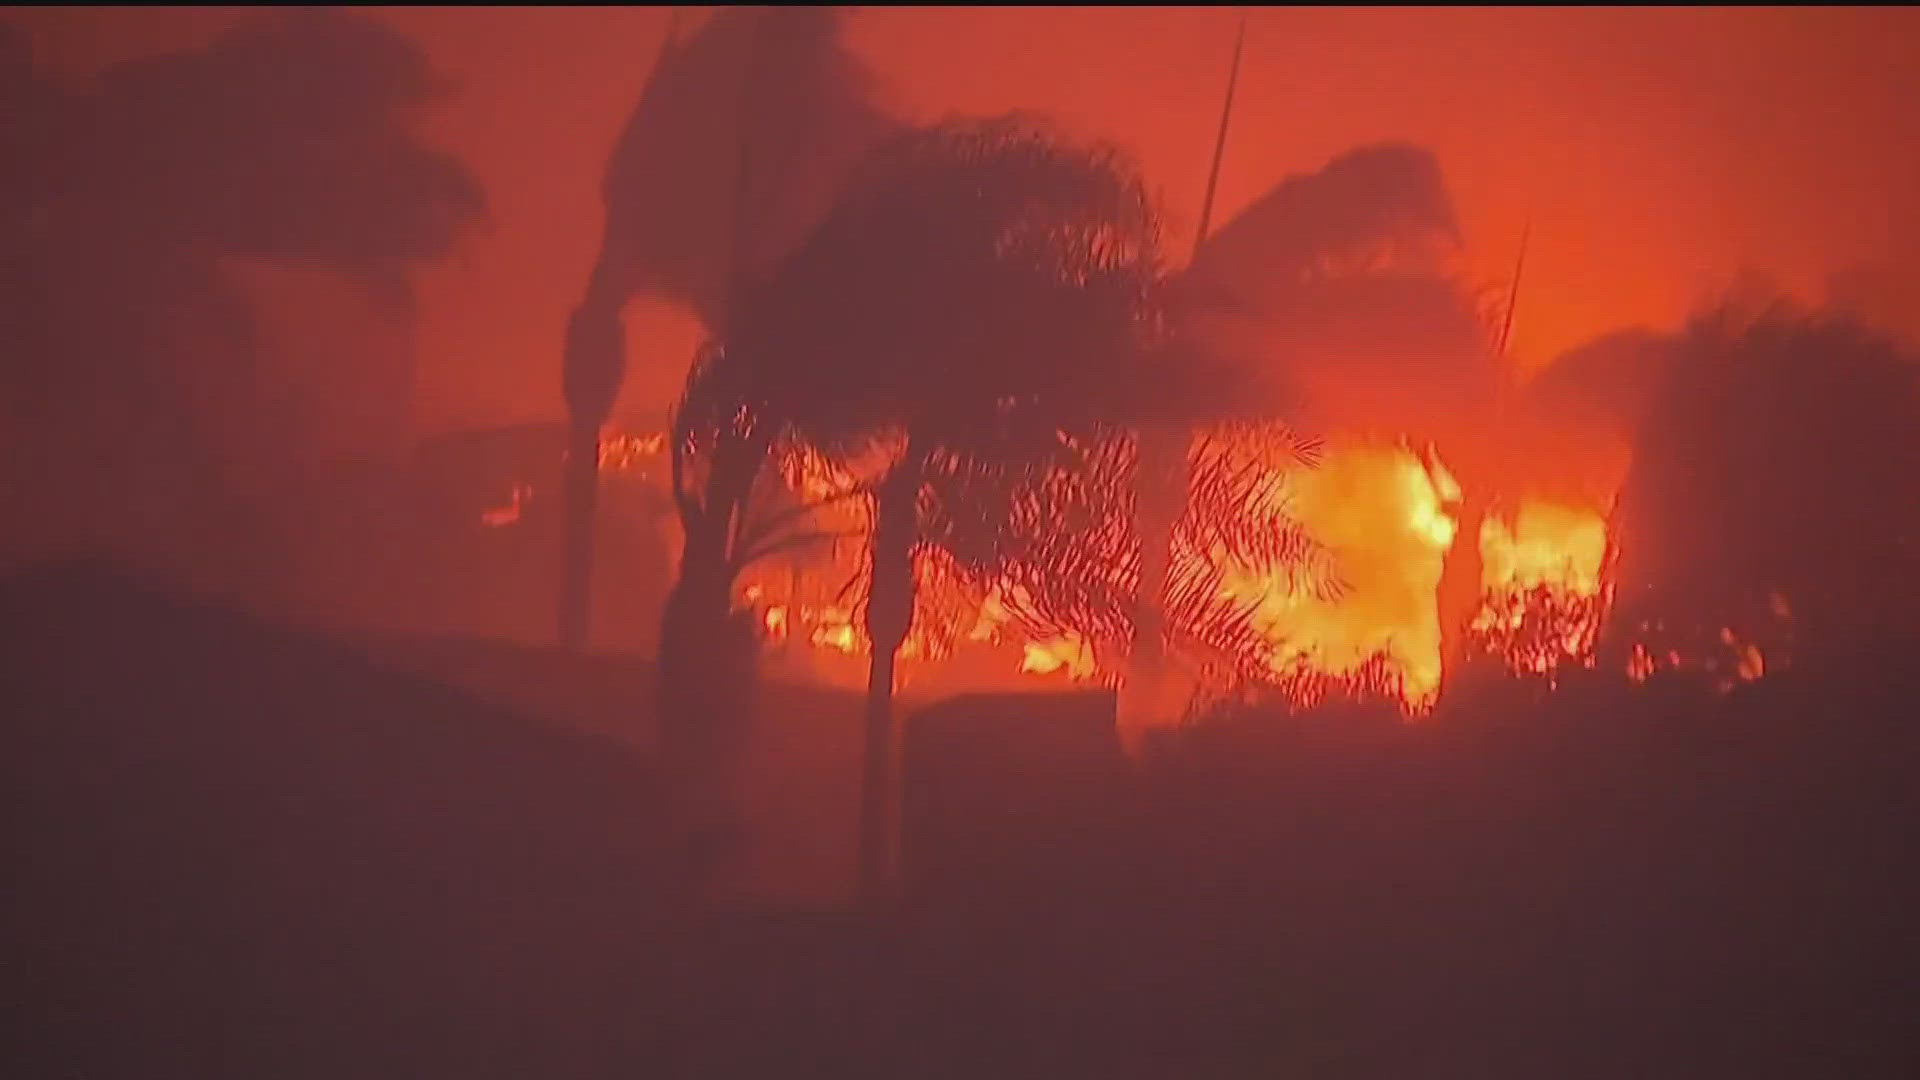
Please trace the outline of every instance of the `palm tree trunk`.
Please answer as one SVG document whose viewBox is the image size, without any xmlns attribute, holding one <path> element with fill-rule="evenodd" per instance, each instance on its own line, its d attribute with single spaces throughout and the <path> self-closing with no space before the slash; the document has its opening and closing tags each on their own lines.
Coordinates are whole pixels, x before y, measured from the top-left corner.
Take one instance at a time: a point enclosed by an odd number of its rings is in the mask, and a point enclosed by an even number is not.
<svg viewBox="0 0 1920 1080">
<path fill-rule="evenodd" d="M 864 903 L 873 904 L 885 895 L 890 877 L 889 796 L 893 781 L 892 694 L 896 652 L 876 645 L 870 659 L 865 731 L 864 768 L 861 809 L 860 862 L 860 895 Z"/>
<path fill-rule="evenodd" d="M 591 569 L 594 541 L 599 461 L 599 432 L 611 411 L 624 377 L 624 341 L 620 313 L 620 297 L 603 265 L 596 268 L 588 293 L 569 321 L 563 365 L 563 387 L 571 424 L 565 493 L 567 502 L 559 633 L 563 645 L 577 649 L 585 646 L 589 630 Z"/>
<path fill-rule="evenodd" d="M 1134 633 L 1126 682 L 1118 696 L 1116 718 L 1122 743 L 1129 753 L 1137 753 L 1146 728 L 1171 722 L 1170 712 L 1176 707 L 1169 683 L 1164 643 L 1167 620 L 1164 605 L 1171 568 L 1174 533 L 1185 507 L 1191 483 L 1189 454 L 1193 435 L 1191 424 L 1174 421 L 1145 423 L 1140 427 L 1136 471 L 1136 527 L 1140 541 L 1140 577 L 1134 611 Z M 1246 18 L 1243 11 L 1239 25 L 1195 240 L 1196 261 L 1208 236 L 1231 121 L 1234 96 L 1244 45 Z"/>
<path fill-rule="evenodd" d="M 703 729 L 715 722 L 712 714 L 733 688 L 728 655 L 724 655 L 726 623 L 730 612 L 728 600 L 729 578 L 723 561 L 707 553 L 707 549 L 689 546 L 683 558 L 682 573 L 672 588 L 663 612 L 659 669 L 656 690 L 663 758 L 676 768 L 684 767 L 696 756 L 691 748 L 700 741 Z"/>
<path fill-rule="evenodd" d="M 1164 603 L 1170 577 L 1174 532 L 1185 506 L 1189 486 L 1191 429 L 1180 423 L 1158 423 L 1141 425 L 1136 473 L 1136 519 L 1140 545 L 1140 572 L 1134 612 L 1134 633 L 1126 683 L 1119 700 L 1120 735 L 1130 750 L 1136 749 L 1145 728 L 1169 723 L 1173 718 L 1163 715 L 1169 708 L 1164 637 L 1167 621 Z"/>
<path fill-rule="evenodd" d="M 870 557 L 870 582 L 866 616 L 871 652 L 866 712 L 864 773 L 861 807 L 859 895 L 866 904 L 880 903 L 890 887 L 894 828 L 895 745 L 892 701 L 897 651 L 910 631 L 915 589 L 911 554 L 916 533 L 916 501 L 920 487 L 921 463 L 910 445 L 906 455 L 880 489 Z"/>
<path fill-rule="evenodd" d="M 660 727 L 660 758 L 668 774 L 669 796 L 697 875 L 725 874 L 740 819 L 738 784 L 755 708 L 757 644 L 750 623 L 741 621 L 730 602 L 736 571 L 735 527 L 745 512 L 743 503 L 765 457 L 765 442 L 757 439 L 724 438 L 714 447 L 707 475 L 696 496 L 683 490 L 683 431 L 675 427 L 674 481 L 683 532 L 681 568 L 662 613 L 656 704 Z"/>
</svg>

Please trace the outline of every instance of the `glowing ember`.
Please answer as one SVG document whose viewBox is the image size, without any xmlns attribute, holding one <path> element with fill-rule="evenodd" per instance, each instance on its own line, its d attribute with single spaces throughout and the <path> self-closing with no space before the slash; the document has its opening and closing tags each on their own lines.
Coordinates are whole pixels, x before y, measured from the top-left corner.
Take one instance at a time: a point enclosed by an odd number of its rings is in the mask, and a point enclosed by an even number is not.
<svg viewBox="0 0 1920 1080">
<path fill-rule="evenodd" d="M 1658 674 L 1707 679 L 1718 692 L 1727 693 L 1740 684 L 1760 680 L 1773 668 L 1785 666 L 1791 631 L 1790 609 L 1784 599 L 1775 593 L 1769 598 L 1766 617 L 1756 617 L 1755 625 L 1761 627 L 1760 640 L 1725 625 L 1710 633 L 1694 635 L 1682 633 L 1660 621 L 1641 622 L 1627 658 L 1627 676 L 1634 682 L 1641 683 Z M 1761 639 L 1771 643 L 1763 649 Z M 1776 651 L 1770 661 L 1768 649 Z"/>
<path fill-rule="evenodd" d="M 516 482 L 512 485 L 509 504 L 484 511 L 481 516 L 481 521 L 484 526 L 491 528 L 498 528 L 512 525 L 521 519 L 524 505 L 532 498 L 534 490 L 530 484 Z"/>
<path fill-rule="evenodd" d="M 637 435 L 615 432 L 610 429 L 603 432 L 599 445 L 599 463 L 602 471 L 611 473 L 636 472 L 644 468 L 647 461 L 661 454 L 665 447 L 665 436 L 661 434 Z M 486 528 L 500 528 L 516 524 L 522 519 L 526 506 L 534 497 L 535 487 L 530 483 L 516 481 L 511 486 L 509 500 L 506 504 L 483 511 L 479 519 Z"/>
<path fill-rule="evenodd" d="M 1735 660 L 1734 674 L 1741 681 L 1752 681 L 1764 676 L 1766 668 L 1763 655 L 1754 643 L 1741 641 L 1730 628 L 1722 628 L 1721 635 L 1722 642 L 1733 653 Z"/>
<path fill-rule="evenodd" d="M 607 432 L 602 435 L 599 445 L 599 466 L 602 471 L 615 472 L 628 471 L 641 467 L 648 459 L 659 456 L 665 447 L 666 435 L 659 433 L 640 435 Z"/>
<path fill-rule="evenodd" d="M 1658 662 L 1642 643 L 1636 641 L 1632 646 L 1628 663 L 1627 674 L 1634 683 L 1642 683 L 1658 669 Z"/>
</svg>

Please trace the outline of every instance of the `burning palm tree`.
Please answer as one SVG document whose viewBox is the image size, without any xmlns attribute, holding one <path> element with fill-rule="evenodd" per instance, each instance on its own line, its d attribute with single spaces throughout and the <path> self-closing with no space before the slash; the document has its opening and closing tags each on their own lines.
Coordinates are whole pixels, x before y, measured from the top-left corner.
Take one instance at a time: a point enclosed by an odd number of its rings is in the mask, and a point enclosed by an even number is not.
<svg viewBox="0 0 1920 1080">
<path fill-rule="evenodd" d="M 1326 386 L 1316 370 L 1375 359 L 1424 360 L 1447 370 L 1441 379 L 1393 379 L 1417 388 L 1418 406 L 1390 418 L 1403 434 L 1422 433 L 1432 440 L 1431 412 L 1482 414 L 1491 394 L 1487 320 L 1477 301 L 1441 268 L 1457 237 L 1454 213 L 1431 155 L 1410 146 L 1361 147 L 1337 158 L 1319 173 L 1285 178 L 1214 233 L 1208 232 L 1229 130 L 1246 24 L 1241 19 L 1191 263 L 1167 282 L 1174 332 L 1192 355 L 1235 358 L 1232 367 L 1207 373 L 1202 381 L 1231 389 L 1213 400 L 1159 401 L 1157 410 L 1131 416 L 1140 446 L 1137 501 L 1142 556 L 1127 693 L 1122 699 L 1122 730 L 1136 737 L 1143 726 L 1167 722 L 1174 707 L 1164 633 L 1179 622 L 1170 610 L 1182 511 L 1209 442 L 1199 434 L 1226 420 L 1268 424 Z M 1448 580 L 1470 578 L 1476 599 L 1478 569 L 1471 559 L 1451 558 L 1446 566 Z M 1434 400 L 1436 386 L 1466 393 L 1468 409 L 1448 408 Z M 1482 507 L 1476 502 L 1469 510 L 1469 542 L 1454 546 L 1472 556 Z M 1353 414 L 1321 403 L 1320 421 L 1351 422 Z M 1392 411 L 1371 409 L 1370 420 Z"/>
<path fill-rule="evenodd" d="M 841 490 L 869 500 L 871 531 L 862 602 L 869 647 L 868 770 L 863 811 L 863 881 L 870 896 L 884 882 L 895 663 L 904 640 L 941 607 L 928 596 L 949 587 L 997 594 L 1011 616 L 1035 634 L 1069 632 L 1114 643 L 1131 638 L 1141 559 L 1132 501 L 1139 448 L 1130 427 L 1158 401 L 1186 411 L 1232 390 L 1167 332 L 1156 213 L 1136 172 L 1110 148 L 1074 146 L 1031 119 L 954 123 L 900 137 L 881 149 L 808 242 L 767 282 L 746 292 L 729 338 L 691 385 L 678 439 L 707 480 L 726 475 L 733 522 L 754 486 L 744 462 L 802 452 L 821 455 L 865 482 Z M 1286 515 L 1279 474 L 1309 455 L 1310 448 L 1265 428 L 1260 439 L 1222 442 L 1205 455 L 1180 523 L 1174 590 L 1181 628 L 1231 664 L 1257 652 L 1258 636 L 1219 586 L 1223 557 L 1260 567 L 1309 563 L 1310 542 Z M 1281 449 L 1279 462 L 1244 453 L 1246 445 Z"/>
<path fill-rule="evenodd" d="M 856 470 L 870 461 L 872 521 L 864 612 L 871 651 L 862 842 L 862 888 L 871 897 L 884 883 L 895 658 L 914 621 L 916 552 L 938 547 L 956 573 L 983 580 L 1020 558 L 1022 527 L 1046 512 L 1052 527 L 1097 532 L 1112 500 L 1095 497 L 1112 481 L 1111 429 L 1099 415 L 1089 380 L 1105 366 L 1126 364 L 1151 345 L 1158 225 L 1143 186 L 1110 149 L 1073 147 L 1028 120 L 955 123 L 899 137 L 880 149 L 808 242 L 764 285 L 748 291 L 723 357 L 733 401 L 767 441 L 787 437 Z M 1085 512 L 1073 521 L 1068 503 Z"/>
<path fill-rule="evenodd" d="M 1433 155 L 1415 146 L 1385 144 L 1349 150 L 1315 173 L 1286 177 L 1201 243 L 1194 262 L 1177 277 L 1181 331 L 1210 352 L 1231 356 L 1262 375 L 1242 406 L 1274 414 L 1285 407 L 1295 418 L 1323 429 L 1373 429 L 1460 449 L 1486 442 L 1499 383 L 1493 342 L 1496 327 L 1482 299 L 1456 279 L 1448 265 L 1459 244 L 1454 210 Z M 1487 485 L 1477 461 L 1449 460 L 1446 471 L 1460 473 L 1464 534 L 1449 548 L 1442 593 L 1467 592 L 1461 601 L 1443 605 L 1443 639 L 1464 625 L 1478 596 L 1477 539 Z"/>
</svg>

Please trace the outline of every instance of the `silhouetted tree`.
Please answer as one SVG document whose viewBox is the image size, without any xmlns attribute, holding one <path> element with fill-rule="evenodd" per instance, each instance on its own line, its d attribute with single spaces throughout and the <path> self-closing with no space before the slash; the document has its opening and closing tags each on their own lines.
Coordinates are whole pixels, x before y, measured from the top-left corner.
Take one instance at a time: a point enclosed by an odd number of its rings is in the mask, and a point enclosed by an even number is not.
<svg viewBox="0 0 1920 1080">
<path fill-rule="evenodd" d="M 483 213 L 482 193 L 464 166 L 417 140 L 411 122 L 438 88 L 423 55 L 411 42 L 376 22 L 340 11 L 303 10 L 248 20 L 200 50 L 125 61 L 85 87 L 65 88 L 35 74 L 23 48 L 7 49 L 5 126 L 12 183 L 4 209 L 10 251 L 0 303 L 9 332 L 6 376 L 33 454 L 18 458 L 52 463 L 20 479 L 35 506 L 22 517 L 109 543 L 131 533 L 148 553 L 181 544 L 176 556 L 203 569 L 259 552 L 264 536 L 225 537 L 255 520 L 297 453 L 285 412 L 303 404 L 277 372 L 235 278 L 234 261 L 317 268 L 346 276 L 386 304 L 405 309 L 409 268 L 444 254 Z M 400 371 L 387 383 L 406 393 L 412 380 Z"/>
<path fill-rule="evenodd" d="M 872 77 L 841 41 L 844 17 L 832 8 L 738 8 L 717 12 L 689 38 L 671 35 L 607 163 L 603 187 L 607 216 L 598 260 L 568 330 L 564 379 L 572 424 L 566 573 L 560 607 L 562 640 L 579 646 L 586 638 L 598 433 L 619 394 L 625 366 L 621 308 L 636 294 L 663 298 L 696 315 L 712 342 L 725 340 L 731 310 L 744 283 L 762 279 L 818 220 L 854 162 L 893 123 L 873 105 Z M 724 805 L 752 707 L 754 633 L 732 607 L 732 584 L 742 567 L 770 552 L 766 543 L 797 517 L 785 514 L 763 535 L 760 510 L 780 514 L 784 492 L 767 466 L 774 428 L 746 418 L 717 346 L 708 344 L 694 361 L 670 433 L 673 500 L 683 535 L 680 568 L 661 615 L 657 701 L 663 753 L 683 785 L 681 809 L 711 825 L 731 813 Z"/>
<path fill-rule="evenodd" d="M 911 629 L 928 614 L 919 576 L 931 574 L 979 591 L 998 586 L 1009 611 L 1030 630 L 1126 642 L 1138 585 L 1139 549 L 1132 504 L 1136 444 L 1129 428 L 1145 417 L 1230 414 L 1231 373 L 1168 334 L 1159 269 L 1157 220 L 1138 175 L 1110 149 L 1074 147 L 1035 122 L 1016 118 L 945 126 L 896 138 L 876 153 L 823 224 L 769 281 L 746 292 L 729 340 L 695 371 L 676 426 L 676 490 L 706 537 L 690 540 L 678 599 L 700 587 L 718 612 L 734 574 L 806 511 L 798 506 L 755 525 L 757 464 L 804 449 L 840 463 L 848 473 L 878 460 L 867 484 L 842 493 L 872 498 L 872 528 L 863 607 L 872 650 L 863 851 L 868 892 L 881 882 L 895 656 Z M 1310 457 L 1310 446 L 1267 430 L 1264 462 L 1214 448 L 1206 451 L 1180 518 L 1173 607 L 1182 632 L 1235 663 L 1250 663 L 1263 640 L 1219 586 L 1223 557 L 1255 567 L 1310 565 L 1312 547 L 1274 488 L 1276 471 Z"/>
<path fill-rule="evenodd" d="M 1133 494 L 1135 531 L 1139 536 L 1139 580 L 1132 599 L 1133 638 L 1127 643 L 1127 670 L 1116 699 L 1116 720 L 1125 748 L 1138 750 L 1138 736 L 1148 724 L 1165 722 L 1168 693 L 1165 644 L 1167 617 L 1165 594 L 1172 572 L 1174 538 L 1191 483 L 1192 465 L 1190 455 L 1195 417 L 1178 412 L 1135 416 L 1137 456 Z M 1234 101 L 1244 50 L 1247 18 L 1241 13 L 1196 233 L 1196 249 L 1208 239 L 1232 118 Z"/>
<path fill-rule="evenodd" d="M 618 396 L 625 365 L 621 310 L 634 295 L 649 294 L 676 302 L 697 316 L 710 336 L 723 336 L 729 303 L 739 283 L 764 274 L 818 220 L 851 165 L 892 123 L 872 104 L 872 77 L 841 41 L 843 16 L 833 7 L 740 8 L 720 11 L 685 41 L 672 29 L 643 92 L 608 160 L 602 187 L 606 216 L 599 257 L 567 331 L 563 381 L 572 427 L 568 489 L 568 534 L 560 636 L 571 645 L 583 644 L 587 630 L 598 435 Z"/>
<path fill-rule="evenodd" d="M 1794 655 L 1813 659 L 1912 631 L 1920 557 L 1920 491 L 1906 474 L 1920 449 L 1920 367 L 1893 342 L 1846 317 L 1777 303 L 1724 305 L 1708 310 L 1661 350 L 1660 377 L 1647 401 L 1620 510 L 1622 539 L 1617 627 L 1630 636 L 1645 622 L 1707 643 L 1725 627 L 1746 641 L 1769 638 L 1780 609 L 1790 612 Z"/>
<path fill-rule="evenodd" d="M 848 463 L 876 453 L 887 461 L 873 485 L 873 524 L 864 612 L 871 652 L 862 846 L 862 885 L 869 896 L 883 883 L 895 658 L 914 621 L 916 549 L 937 542 L 970 574 L 989 574 L 1004 558 L 1005 519 L 1059 474 L 1091 476 L 1089 448 L 1100 441 L 1102 426 L 1088 378 L 1150 346 L 1157 250 L 1154 214 L 1139 181 L 1108 149 L 1072 147 L 1031 122 L 1009 120 L 955 123 L 898 137 L 876 152 L 820 227 L 768 283 L 748 291 L 724 354 L 747 416 L 776 422 L 801 443 Z"/>
<path fill-rule="evenodd" d="M 1610 332 L 1561 354 L 1526 385 L 1527 408 L 1554 423 L 1631 440 L 1638 431 L 1672 361 L 1680 338 L 1641 327 Z"/>
<path fill-rule="evenodd" d="M 815 504 L 795 501 L 776 465 L 792 446 L 791 430 L 762 402 L 757 403 L 719 345 L 709 343 L 697 357 L 673 419 L 669 445 L 672 495 L 683 531 L 680 567 L 662 613 L 657 700 L 663 754 L 696 802 L 724 801 L 754 707 L 756 632 L 749 612 L 734 608 L 734 586 L 741 572 L 752 564 L 813 539 Z M 723 805 L 713 813 L 723 817 L 730 813 Z"/>
</svg>

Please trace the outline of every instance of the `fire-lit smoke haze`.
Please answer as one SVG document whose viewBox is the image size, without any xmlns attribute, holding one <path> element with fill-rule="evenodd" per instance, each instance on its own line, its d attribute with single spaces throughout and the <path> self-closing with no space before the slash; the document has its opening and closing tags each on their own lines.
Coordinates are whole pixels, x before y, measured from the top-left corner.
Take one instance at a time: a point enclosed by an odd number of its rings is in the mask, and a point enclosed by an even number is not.
<svg viewBox="0 0 1920 1080">
<path fill-rule="evenodd" d="M 1920 747 L 1920 8 L 739 7 L 12 8 L 0 17 L 0 781 L 20 850 L 7 866 L 26 1076 L 777 1076 L 810 1059 L 855 1076 L 1912 1076 Z"/>
<path fill-rule="evenodd" d="M 1507 630 L 1545 633 L 1566 656 L 1590 661 L 1613 535 L 1609 519 L 1632 464 L 1638 430 L 1684 314 L 1733 283 L 1828 302 L 1897 329 L 1919 276 L 1907 252 L 1920 186 L 1920 126 L 1903 104 L 1920 85 L 1896 45 L 1920 26 L 1910 13 L 1782 11 L 1251 10 L 1208 238 L 1194 237 L 1238 16 L 1230 9 L 851 9 L 845 40 L 875 79 L 850 78 L 846 146 L 831 149 L 785 122 L 761 151 L 830 174 L 891 123 L 1025 111 L 1048 115 L 1068 138 L 1107 140 L 1131 157 L 1163 212 L 1168 280 L 1192 337 L 1255 375 L 1243 403 L 1330 444 L 1323 462 L 1289 480 L 1292 514 L 1337 567 L 1339 597 L 1230 572 L 1223 593 L 1252 610 L 1273 651 L 1255 662 L 1281 672 L 1296 660 L 1343 677 L 1379 661 L 1411 704 L 1430 698 L 1464 646 L 1444 629 L 1474 623 L 1480 646 L 1513 656 Z M 597 261 L 627 262 L 626 375 L 614 421 L 643 452 L 610 465 L 609 504 L 648 562 L 608 573 L 670 574 L 680 541 L 661 491 L 661 431 L 715 298 L 672 278 L 675 260 L 708 258 L 703 280 L 725 276 L 731 119 L 749 46 L 708 10 L 544 11 L 368 9 L 373 30 L 336 29 L 407 72 L 384 93 L 382 121 L 459 163 L 477 192 L 441 200 L 459 222 L 428 242 L 356 259 L 237 244 L 217 254 L 286 393 L 254 422 L 315 461 L 401 453 L 422 437 L 558 418 L 556 359 Z M 187 76 L 157 107 L 194 108 L 198 85 L 249 54 L 229 36 L 249 12 L 25 11 L 35 70 L 84 95 L 94 76 L 130 116 L 124 74 L 160 57 Z M 857 604 L 839 589 L 856 552 L 825 564 L 757 567 L 742 583 L 766 633 L 808 650 L 775 661 L 860 682 Z M 1115 677 L 1121 666 L 1113 641 L 1023 640 L 975 596 L 946 633 L 993 653 L 967 661 L 914 636 L 902 678 L 925 680 L 933 659 L 1063 680 Z M 543 552 L 558 483 L 520 470 L 459 516 L 527 552 Z M 659 588 L 601 587 L 629 609 L 627 644 L 648 642 Z M 1519 616 L 1544 591 L 1581 609 L 1576 626 Z M 175 140 L 218 147 L 227 119 L 204 107 Z M 653 81 L 640 138 L 621 138 L 671 41 L 681 75 Z M 608 198 L 635 222 L 611 256 L 601 245 Z M 665 138 L 680 171 L 647 171 Z M 351 354 L 355 376 L 334 378 L 330 358 Z M 539 588 L 525 597 L 488 603 L 537 611 Z M 824 203 L 790 181 L 782 197 Z"/>
<path fill-rule="evenodd" d="M 1603 332 L 1624 325 L 1672 326 L 1705 293 L 1754 268 L 1809 299 L 1834 295 L 1885 321 L 1912 320 L 1908 296 L 1920 278 L 1911 256 L 1920 235 L 1920 75 L 1910 56 L 1920 14 L 1902 9 L 1380 9 L 1255 9 L 1250 17 L 1236 114 L 1221 174 L 1216 228 L 1285 175 L 1312 172 L 1353 146 L 1399 139 L 1433 151 L 1457 206 L 1470 276 L 1491 286 L 1505 283 L 1525 223 L 1534 227 L 1512 342 L 1519 366 L 1530 369 Z M 597 249 L 604 160 L 667 34 L 668 9 L 600 9 L 362 9 L 414 39 L 448 84 L 421 122 L 428 139 L 466 162 L 488 194 L 488 227 L 450 259 L 418 272 L 416 421 L 427 431 L 558 417 L 563 411 L 550 363 Z M 1030 108 L 1054 114 L 1070 131 L 1109 138 L 1136 154 L 1168 209 L 1171 233 L 1189 235 L 1197 218 L 1236 18 L 1228 9 L 873 9 L 854 14 L 851 40 L 881 75 L 885 93 L 910 117 Z M 129 57 L 195 48 L 244 16 L 233 9 L 28 9 L 7 16 L 30 31 L 39 63 L 81 77 Z M 622 413 L 656 425 L 699 332 L 685 317 L 654 304 L 629 314 L 634 351 Z M 304 332 L 345 333 L 317 300 Z M 683 9 L 683 31 L 705 17 Z"/>
</svg>

